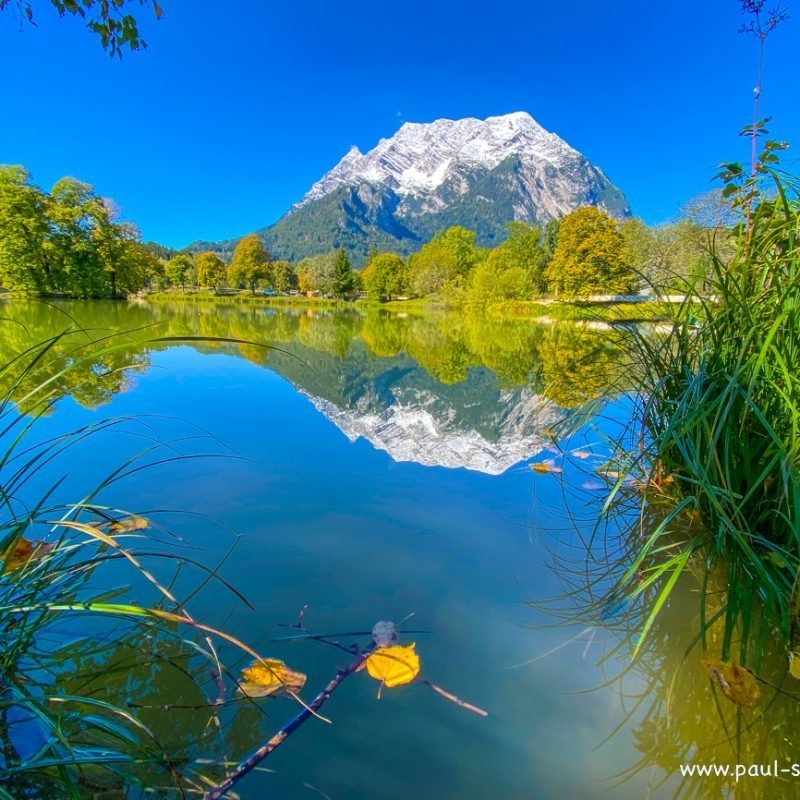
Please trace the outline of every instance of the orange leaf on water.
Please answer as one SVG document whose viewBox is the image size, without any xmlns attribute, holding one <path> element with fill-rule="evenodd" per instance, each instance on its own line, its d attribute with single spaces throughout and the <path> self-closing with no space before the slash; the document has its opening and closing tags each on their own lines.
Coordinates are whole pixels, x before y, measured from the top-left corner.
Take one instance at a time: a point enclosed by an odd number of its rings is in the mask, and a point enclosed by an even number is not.
<svg viewBox="0 0 800 800">
<path fill-rule="evenodd" d="M 718 687 L 725 697 L 738 706 L 752 708 L 756 706 L 760 700 L 761 690 L 753 673 L 746 668 L 734 662 L 725 662 L 705 654 L 701 659 L 701 663 L 707 671 L 711 679 Z"/>
<path fill-rule="evenodd" d="M 251 697 L 273 696 L 286 692 L 299 692 L 306 683 L 307 676 L 290 668 L 282 661 L 278 659 L 265 659 L 261 661 L 256 661 L 248 668 L 242 670 L 242 680 L 239 685 L 240 690 L 245 694 Z"/>
</svg>

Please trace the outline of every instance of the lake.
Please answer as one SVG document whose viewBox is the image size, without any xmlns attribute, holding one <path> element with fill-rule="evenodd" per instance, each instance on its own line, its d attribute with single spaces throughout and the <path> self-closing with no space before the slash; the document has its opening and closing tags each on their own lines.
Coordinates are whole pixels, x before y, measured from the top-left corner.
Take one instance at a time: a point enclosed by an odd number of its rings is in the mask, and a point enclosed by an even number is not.
<svg viewBox="0 0 800 800">
<path fill-rule="evenodd" d="M 127 344 L 53 379 L 61 399 L 37 426 L 41 441 L 114 417 L 120 424 L 77 446 L 26 489 L 32 495 L 63 475 L 57 496 L 78 499 L 119 464 L 161 442 L 171 445 L 143 459 L 164 460 L 103 491 L 103 504 L 139 513 L 154 523 L 159 548 L 214 567 L 252 606 L 212 579 L 187 603 L 193 615 L 309 675 L 303 698 L 308 702 L 347 661 L 347 654 L 314 640 L 268 642 L 291 634 L 301 608 L 310 631 L 365 643 L 376 620 L 401 621 L 402 642 L 416 642 L 425 678 L 489 713 L 484 719 L 418 684 L 383 690 L 363 672 L 345 680 L 323 709 L 331 724 L 312 719 L 236 788 L 245 800 L 267 797 L 347 800 L 413 797 L 428 799 L 643 797 L 649 786 L 658 797 L 718 791 L 718 783 L 681 783 L 677 765 L 694 758 L 736 759 L 727 746 L 707 677 L 695 658 L 684 663 L 696 629 L 690 581 L 664 612 L 634 667 L 630 661 L 637 620 L 624 606 L 586 601 L 610 580 L 587 566 L 587 553 L 616 547 L 613 527 L 587 545 L 605 493 L 603 436 L 619 430 L 631 416 L 626 394 L 635 374 L 623 351 L 624 330 L 597 325 L 492 320 L 477 316 L 176 303 L 45 303 L 16 301 L 4 305 L 3 364 L 30 344 L 72 326 L 87 331 L 53 344 L 57 363 L 74 361 L 78 339 L 128 330 Z M 155 678 L 114 686 L 136 705 L 171 691 L 176 709 L 146 712 L 159 737 L 195 757 L 239 760 L 294 714 L 298 706 L 286 696 L 226 706 L 219 726 L 185 687 L 181 670 L 162 667 Z M 143 641 L 109 645 L 111 663 L 94 657 L 74 668 L 101 691 L 116 673 L 107 666 L 148 647 Z M 203 577 L 164 558 L 152 567 L 179 597 L 190 594 Z M 137 578 L 116 562 L 97 580 L 111 588 Z M 772 734 L 752 734 L 750 757 L 770 746 Z M 583 416 L 562 436 L 558 424 L 581 409 Z M 772 720 L 790 713 L 776 701 Z M 229 648 L 236 668 L 249 662 Z"/>
</svg>

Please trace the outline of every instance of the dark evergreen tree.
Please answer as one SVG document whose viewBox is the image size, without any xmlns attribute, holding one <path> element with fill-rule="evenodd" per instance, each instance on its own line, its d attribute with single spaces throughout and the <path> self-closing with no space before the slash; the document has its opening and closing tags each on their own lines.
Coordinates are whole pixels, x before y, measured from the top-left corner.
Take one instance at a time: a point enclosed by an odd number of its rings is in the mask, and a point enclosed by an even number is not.
<svg viewBox="0 0 800 800">
<path fill-rule="evenodd" d="M 333 292 L 336 297 L 340 298 L 344 298 L 352 294 L 356 288 L 357 284 L 356 277 L 353 271 L 345 249 L 342 247 L 336 252 L 335 270 L 333 286 Z"/>
</svg>

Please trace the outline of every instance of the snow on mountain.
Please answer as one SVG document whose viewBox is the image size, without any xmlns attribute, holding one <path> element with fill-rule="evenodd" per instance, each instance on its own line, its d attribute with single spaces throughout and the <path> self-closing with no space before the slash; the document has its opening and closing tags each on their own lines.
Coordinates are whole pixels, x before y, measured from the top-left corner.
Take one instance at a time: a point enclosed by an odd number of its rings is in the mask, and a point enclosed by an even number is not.
<svg viewBox="0 0 800 800">
<path fill-rule="evenodd" d="M 357 187 L 362 184 L 381 185 L 400 197 L 427 198 L 452 181 L 456 194 L 466 194 L 470 188 L 465 176 L 476 171 L 492 171 L 510 159 L 516 159 L 532 203 L 520 205 L 519 217 L 541 221 L 574 210 L 578 199 L 592 200 L 592 183 L 609 183 L 600 170 L 591 166 L 584 157 L 555 134 L 547 131 L 526 112 L 517 112 L 483 120 L 472 118 L 457 120 L 441 119 L 428 124 L 406 123 L 391 138 L 381 139 L 375 148 L 364 155 L 354 146 L 337 165 L 311 188 L 293 210 L 298 209 L 342 187 Z M 433 210 L 443 204 L 434 203 L 425 210 Z"/>
<path fill-rule="evenodd" d="M 364 155 L 355 146 L 276 223 L 259 231 L 268 250 L 277 258 L 293 261 L 345 246 L 355 266 L 363 265 L 372 250 L 412 253 L 443 229 L 457 224 L 476 232 L 479 246 L 494 247 L 507 236 L 507 223 L 513 220 L 543 225 L 584 205 L 595 205 L 619 219 L 631 214 L 624 196 L 599 168 L 555 134 L 547 131 L 524 111 L 484 119 L 437 120 L 428 124 L 404 123 L 392 137 L 384 139 Z M 236 241 L 213 244 L 210 249 L 230 252 Z M 197 249 L 209 249 L 209 242 L 192 245 Z"/>
</svg>

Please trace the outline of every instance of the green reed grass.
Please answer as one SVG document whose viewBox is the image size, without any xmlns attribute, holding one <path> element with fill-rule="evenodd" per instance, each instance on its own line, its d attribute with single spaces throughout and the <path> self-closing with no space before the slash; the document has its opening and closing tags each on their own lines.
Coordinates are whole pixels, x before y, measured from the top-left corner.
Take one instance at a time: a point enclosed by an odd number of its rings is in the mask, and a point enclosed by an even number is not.
<svg viewBox="0 0 800 800">
<path fill-rule="evenodd" d="M 173 588 L 156 578 L 159 563 L 200 569 L 199 585 L 222 580 L 216 572 L 177 554 L 143 529 L 146 521 L 100 504 L 100 494 L 143 469 L 197 455 L 181 455 L 176 443 L 155 440 L 144 422 L 138 434 L 148 440 L 140 454 L 124 461 L 82 497 L 69 504 L 58 501 L 71 450 L 98 434 L 124 427 L 126 420 L 103 419 L 67 433 L 44 439 L 38 435 L 40 423 L 61 399 L 70 374 L 89 381 L 98 378 L 91 367 L 143 340 L 154 346 L 177 339 L 156 336 L 151 329 L 122 334 L 83 330 L 72 324 L 55 336 L 34 344 L 0 367 L 0 718 L 0 797 L 85 798 L 115 786 L 117 792 L 149 791 L 160 797 L 200 794 L 220 776 L 221 764 L 196 758 L 199 740 L 220 726 L 214 708 L 224 701 L 224 679 L 233 679 L 218 656 L 218 642 L 257 659 L 258 655 L 243 643 L 194 619 Z M 162 680 L 166 664 L 181 679 L 180 695 L 194 697 L 198 707 L 211 709 L 191 740 L 178 748 L 159 726 L 130 707 L 130 695 L 153 695 L 156 680 Z M 139 600 L 128 587 L 107 589 L 104 576 L 113 563 L 116 586 L 120 564 L 128 566 Z M 154 697 L 153 706 L 168 709 L 174 697 Z M 133 656 L 127 661 L 116 652 L 127 646 Z"/>
<path fill-rule="evenodd" d="M 631 330 L 630 343 L 642 376 L 634 441 L 627 435 L 617 445 L 617 458 L 626 464 L 607 509 L 619 504 L 623 479 L 633 476 L 641 489 L 637 504 L 643 520 L 647 506 L 669 499 L 673 506 L 654 527 L 636 524 L 627 544 L 627 566 L 617 588 L 634 597 L 653 585 L 659 591 L 642 626 L 645 637 L 685 568 L 700 562 L 708 574 L 725 568 L 723 658 L 738 657 L 743 663 L 757 662 L 765 638 L 777 632 L 788 640 L 797 637 L 797 578 L 800 565 L 800 262 L 798 235 L 799 198 L 793 180 L 773 169 L 777 145 L 767 145 L 754 175 L 746 178 L 739 164 L 726 165 L 722 175 L 726 187 L 723 193 L 740 220 L 731 230 L 716 232 L 735 243 L 733 256 L 726 261 L 711 240 L 703 277 L 692 288 L 668 336 L 659 336 L 640 328 Z M 767 616 L 755 619 L 756 607 L 763 608 Z"/>
</svg>

